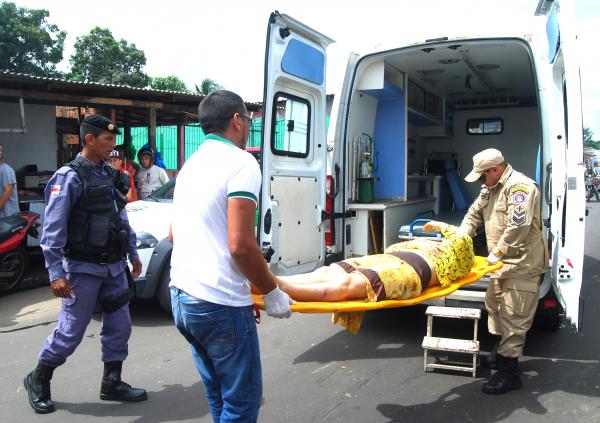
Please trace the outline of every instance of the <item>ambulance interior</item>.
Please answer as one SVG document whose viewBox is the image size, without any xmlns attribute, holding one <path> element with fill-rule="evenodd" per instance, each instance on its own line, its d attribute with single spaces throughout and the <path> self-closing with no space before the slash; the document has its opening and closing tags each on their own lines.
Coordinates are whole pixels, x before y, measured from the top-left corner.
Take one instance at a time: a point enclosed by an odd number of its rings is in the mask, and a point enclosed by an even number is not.
<svg viewBox="0 0 600 423">
<path fill-rule="evenodd" d="M 349 106 L 345 148 L 348 162 L 346 197 L 352 215 L 350 222 L 352 231 L 351 246 L 353 255 L 373 254 L 398 241 L 401 227 L 419 217 L 436 219 L 458 224 L 479 192 L 480 184 L 463 181 L 472 167 L 472 155 L 487 148 L 496 148 L 502 151 L 507 162 L 543 186 L 541 167 L 542 130 L 533 59 L 527 44 L 517 39 L 479 39 L 456 42 L 445 41 L 380 53 L 364 57 L 358 64 Z"/>
</svg>

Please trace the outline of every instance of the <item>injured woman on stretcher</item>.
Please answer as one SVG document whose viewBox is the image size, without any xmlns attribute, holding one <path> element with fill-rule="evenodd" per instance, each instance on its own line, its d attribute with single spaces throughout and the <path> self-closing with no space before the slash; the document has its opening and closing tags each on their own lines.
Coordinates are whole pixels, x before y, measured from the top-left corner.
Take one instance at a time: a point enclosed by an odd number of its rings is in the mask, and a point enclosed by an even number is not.
<svg viewBox="0 0 600 423">
<path fill-rule="evenodd" d="M 365 300 L 369 302 L 377 302 L 385 300 L 404 300 L 417 297 L 427 288 L 437 285 L 444 287 L 468 275 L 474 263 L 473 243 L 471 237 L 453 226 L 442 222 L 432 221 L 423 226 L 426 231 L 439 230 L 444 238 L 439 241 L 431 239 L 416 239 L 391 245 L 381 254 L 352 258 L 323 267 L 309 273 L 290 276 L 279 276 L 278 286 L 294 300 L 300 302 L 335 302 L 357 300 Z M 334 312 L 333 322 L 347 327 L 351 332 L 356 333 L 361 325 L 363 311 Z"/>
</svg>

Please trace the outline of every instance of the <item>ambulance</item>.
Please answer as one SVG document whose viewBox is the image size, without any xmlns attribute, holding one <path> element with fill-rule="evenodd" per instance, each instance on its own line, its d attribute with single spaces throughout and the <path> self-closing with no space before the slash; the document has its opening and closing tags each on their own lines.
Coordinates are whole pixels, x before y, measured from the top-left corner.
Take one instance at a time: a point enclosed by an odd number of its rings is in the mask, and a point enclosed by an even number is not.
<svg viewBox="0 0 600 423">
<path fill-rule="evenodd" d="M 472 155 L 486 148 L 498 148 L 512 166 L 538 182 L 542 195 L 542 215 L 551 264 L 549 271 L 540 278 L 540 301 L 537 313 L 554 329 L 564 320 L 579 329 L 584 308 L 580 296 L 584 253 L 585 197 L 580 86 L 573 1 L 540 0 L 530 26 L 518 34 L 493 33 L 433 39 L 364 54 L 351 54 L 332 116 L 333 138 L 328 141 L 326 130 L 326 87 L 327 47 L 334 40 L 278 11 L 271 14 L 268 25 L 264 84 L 262 158 L 262 181 L 257 238 L 272 272 L 282 275 L 309 272 L 325 264 L 353 256 L 377 253 L 406 236 L 414 236 L 408 225 L 417 218 L 431 218 L 458 224 L 479 191 L 479 184 L 466 184 L 463 179 L 472 167 Z M 439 301 L 446 305 L 483 306 L 485 284 L 475 284 Z"/>
</svg>

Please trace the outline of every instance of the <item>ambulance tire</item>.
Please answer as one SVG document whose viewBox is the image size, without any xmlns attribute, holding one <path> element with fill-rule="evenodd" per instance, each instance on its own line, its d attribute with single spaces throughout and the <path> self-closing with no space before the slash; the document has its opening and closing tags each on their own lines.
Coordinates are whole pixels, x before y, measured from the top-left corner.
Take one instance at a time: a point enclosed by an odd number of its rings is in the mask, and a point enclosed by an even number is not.
<svg viewBox="0 0 600 423">
<path fill-rule="evenodd" d="M 170 260 L 165 266 L 161 273 L 159 280 L 159 284 L 157 292 L 157 298 L 160 306 L 164 311 L 170 315 L 172 314 L 171 301 L 170 291 L 169 287 L 170 279 Z"/>
<path fill-rule="evenodd" d="M 557 331 L 560 327 L 562 322 L 563 316 L 562 314 L 556 313 L 557 314 L 538 315 L 535 319 L 536 326 L 541 330 L 549 332 L 553 332 Z"/>
</svg>

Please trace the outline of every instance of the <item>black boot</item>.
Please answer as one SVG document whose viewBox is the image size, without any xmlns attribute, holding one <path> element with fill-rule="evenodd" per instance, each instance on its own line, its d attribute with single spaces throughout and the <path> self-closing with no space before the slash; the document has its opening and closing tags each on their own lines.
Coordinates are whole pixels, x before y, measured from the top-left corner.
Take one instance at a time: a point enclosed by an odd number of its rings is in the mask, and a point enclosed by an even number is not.
<svg viewBox="0 0 600 423">
<path fill-rule="evenodd" d="M 486 356 L 482 356 L 480 360 L 480 366 L 495 370 L 496 368 L 497 370 L 497 350 L 499 346 L 501 339 L 502 338 L 498 337 L 489 355 Z"/>
<path fill-rule="evenodd" d="M 521 380 L 518 374 L 518 357 L 505 357 L 497 353 L 496 360 L 498 370 L 489 381 L 484 384 L 482 388 L 482 392 L 488 394 L 502 394 L 512 390 L 520 389 L 522 385 Z"/>
<path fill-rule="evenodd" d="M 36 413 L 46 414 L 54 411 L 55 409 L 51 396 L 50 381 L 53 375 L 54 367 L 52 367 L 38 363 L 36 368 L 24 378 L 24 385 L 27 392 L 30 405 Z"/>
<path fill-rule="evenodd" d="M 143 401 L 147 399 L 147 393 L 144 389 L 134 388 L 121 380 L 122 362 L 108 362 L 104 363 L 104 371 L 101 386 L 100 400 L 109 400 L 133 402 Z"/>
</svg>

